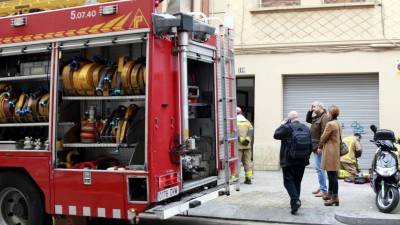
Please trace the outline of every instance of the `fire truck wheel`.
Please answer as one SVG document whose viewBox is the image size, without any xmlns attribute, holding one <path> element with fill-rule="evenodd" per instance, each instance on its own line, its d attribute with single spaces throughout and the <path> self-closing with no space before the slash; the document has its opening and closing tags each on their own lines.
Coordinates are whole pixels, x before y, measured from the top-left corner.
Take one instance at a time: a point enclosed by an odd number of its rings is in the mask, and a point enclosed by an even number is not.
<svg viewBox="0 0 400 225">
<path fill-rule="evenodd" d="M 26 176 L 20 173 L 14 172 L 4 172 L 0 174 L 0 224 L 5 225 L 13 225 L 17 224 L 22 225 L 43 225 L 44 212 L 43 201 L 39 191 L 30 179 Z"/>
</svg>

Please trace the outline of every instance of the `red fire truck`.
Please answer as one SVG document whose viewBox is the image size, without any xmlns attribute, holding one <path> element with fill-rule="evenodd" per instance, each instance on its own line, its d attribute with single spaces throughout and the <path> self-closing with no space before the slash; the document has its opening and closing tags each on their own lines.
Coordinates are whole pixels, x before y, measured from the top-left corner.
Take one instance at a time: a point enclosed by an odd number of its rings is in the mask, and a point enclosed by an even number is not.
<svg viewBox="0 0 400 225">
<path fill-rule="evenodd" d="M 0 19 L 0 224 L 40 225 L 46 223 L 44 218 L 58 215 L 116 219 L 136 221 L 140 213 L 150 210 L 164 219 L 198 206 L 223 194 L 228 194 L 232 187 L 237 187 L 237 148 L 235 82 L 233 52 L 232 30 L 222 27 L 215 29 L 206 22 L 182 13 L 172 15 L 157 13 L 157 1 L 143 0 L 123 0 L 54 10 L 9 16 Z"/>
</svg>

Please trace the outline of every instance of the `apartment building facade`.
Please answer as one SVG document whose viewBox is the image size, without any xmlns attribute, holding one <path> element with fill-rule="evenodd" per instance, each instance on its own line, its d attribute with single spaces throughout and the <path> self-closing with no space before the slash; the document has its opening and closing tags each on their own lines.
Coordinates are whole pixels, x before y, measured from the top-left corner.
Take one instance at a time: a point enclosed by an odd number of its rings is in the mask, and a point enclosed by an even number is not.
<svg viewBox="0 0 400 225">
<path fill-rule="evenodd" d="M 290 110 L 297 110 L 304 122 L 306 113 L 313 101 L 321 101 L 327 106 L 334 104 L 341 108 L 341 122 L 344 136 L 357 132 L 363 135 L 364 153 L 360 160 L 361 167 L 365 169 L 369 168 L 375 148 L 369 141 L 372 136 L 369 126 L 374 123 L 380 127 L 400 132 L 400 106 L 398 102 L 400 83 L 400 12 L 400 1 L 396 0 L 238 0 L 216 1 L 210 0 L 210 14 L 216 16 L 234 18 L 236 62 L 238 82 L 238 101 L 255 125 L 254 158 L 255 168 L 262 170 L 279 169 L 279 142 L 273 139 L 273 132 Z"/>
</svg>

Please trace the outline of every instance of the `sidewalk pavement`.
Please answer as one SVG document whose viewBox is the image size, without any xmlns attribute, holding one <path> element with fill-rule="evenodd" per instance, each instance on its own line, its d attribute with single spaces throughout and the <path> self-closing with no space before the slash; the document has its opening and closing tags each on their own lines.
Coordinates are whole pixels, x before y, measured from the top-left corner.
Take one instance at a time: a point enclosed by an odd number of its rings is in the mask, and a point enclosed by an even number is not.
<svg viewBox="0 0 400 225">
<path fill-rule="evenodd" d="M 375 195 L 369 184 L 358 185 L 344 182 L 340 179 L 339 188 L 340 207 L 325 207 L 322 199 L 314 197 L 311 193 L 318 187 L 317 176 L 314 169 L 306 169 L 303 180 L 301 197 L 302 205 L 297 215 L 290 215 L 289 198 L 287 193 L 283 186 L 282 171 L 256 171 L 252 186 L 241 183 L 241 190 L 238 192 L 232 192 L 230 196 L 223 196 L 202 206 L 189 211 L 189 216 L 205 217 L 222 219 L 243 220 L 266 222 L 271 222 L 293 224 L 348 224 L 387 225 L 400 224 L 400 206 L 391 214 L 384 214 L 379 212 L 375 205 Z"/>
</svg>

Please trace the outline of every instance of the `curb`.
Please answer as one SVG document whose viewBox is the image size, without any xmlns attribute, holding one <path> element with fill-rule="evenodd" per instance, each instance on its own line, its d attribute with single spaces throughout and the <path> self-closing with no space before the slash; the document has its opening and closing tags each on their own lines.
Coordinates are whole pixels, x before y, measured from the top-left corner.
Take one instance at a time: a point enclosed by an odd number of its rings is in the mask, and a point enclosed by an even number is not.
<svg viewBox="0 0 400 225">
<path fill-rule="evenodd" d="M 335 213 L 335 219 L 340 222 L 345 224 L 354 225 L 400 225 L 400 217 L 399 215 L 387 214 L 380 213 L 368 214 L 369 215 L 362 213 L 351 212 L 349 213 Z"/>
<path fill-rule="evenodd" d="M 188 217 L 204 219 L 216 220 L 227 221 L 237 221 L 248 222 L 265 223 L 274 224 L 301 225 L 326 225 L 324 224 L 319 223 L 315 223 L 309 222 L 311 223 L 297 222 L 292 222 L 273 220 L 268 220 L 252 219 L 232 218 L 228 218 L 212 216 L 206 216 L 192 215 L 188 214 L 190 215 L 176 215 L 179 217 Z"/>
</svg>

